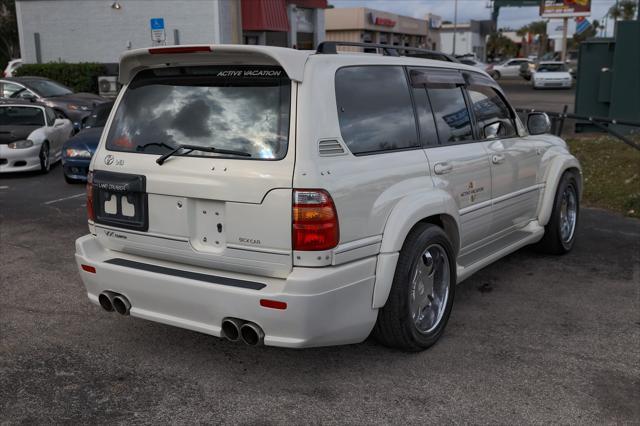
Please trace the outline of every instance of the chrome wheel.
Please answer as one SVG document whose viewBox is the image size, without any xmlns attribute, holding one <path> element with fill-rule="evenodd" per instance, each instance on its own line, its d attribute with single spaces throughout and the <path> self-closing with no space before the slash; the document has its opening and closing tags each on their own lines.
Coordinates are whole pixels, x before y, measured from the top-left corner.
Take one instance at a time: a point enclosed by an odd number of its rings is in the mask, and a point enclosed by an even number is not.
<svg viewBox="0 0 640 426">
<path fill-rule="evenodd" d="M 428 333 L 435 329 L 443 318 L 449 295 L 450 275 L 449 260 L 445 250 L 440 244 L 432 244 L 424 251 L 416 262 L 411 275 L 410 306 L 412 318 L 417 329 L 422 333 Z"/>
<path fill-rule="evenodd" d="M 568 185 L 565 189 L 562 195 L 560 207 L 560 235 L 563 243 L 567 243 L 572 240 L 575 230 L 577 214 L 577 196 L 573 185 Z"/>
</svg>

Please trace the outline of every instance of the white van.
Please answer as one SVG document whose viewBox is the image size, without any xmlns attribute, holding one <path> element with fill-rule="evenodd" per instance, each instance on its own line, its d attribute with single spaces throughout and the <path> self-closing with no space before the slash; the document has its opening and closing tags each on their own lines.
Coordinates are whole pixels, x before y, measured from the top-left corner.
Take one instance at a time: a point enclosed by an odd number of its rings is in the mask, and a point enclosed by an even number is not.
<svg viewBox="0 0 640 426">
<path fill-rule="evenodd" d="M 572 249 L 578 217 L 581 182 L 580 166 L 561 139 L 548 134 L 549 121 L 545 114 L 530 114 L 525 128 L 494 80 L 481 70 L 454 62 L 399 56 L 396 48 L 375 46 L 387 54 L 336 53 L 336 43 L 326 42 L 316 51 L 245 45 L 200 45 L 141 49 L 124 53 L 120 66 L 121 91 L 92 161 L 87 193 L 90 234 L 76 240 L 76 260 L 90 300 L 104 309 L 247 343 L 298 348 L 361 342 L 372 333 L 383 344 L 411 351 L 426 349 L 442 335 L 452 306 L 455 286 L 476 271 L 525 245 L 536 243 L 545 251 L 561 254 Z"/>
</svg>

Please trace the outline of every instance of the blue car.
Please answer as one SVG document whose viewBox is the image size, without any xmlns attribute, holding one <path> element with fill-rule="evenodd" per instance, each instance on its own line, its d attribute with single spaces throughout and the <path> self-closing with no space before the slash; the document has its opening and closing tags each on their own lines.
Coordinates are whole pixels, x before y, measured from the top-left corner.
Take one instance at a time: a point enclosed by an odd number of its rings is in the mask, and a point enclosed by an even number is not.
<svg viewBox="0 0 640 426">
<path fill-rule="evenodd" d="M 113 106 L 113 101 L 96 106 L 92 113 L 82 121 L 82 130 L 63 145 L 62 154 L 62 161 L 64 177 L 67 183 L 72 183 L 85 182 L 92 157 L 96 150 L 104 127 L 110 112 Z"/>
</svg>

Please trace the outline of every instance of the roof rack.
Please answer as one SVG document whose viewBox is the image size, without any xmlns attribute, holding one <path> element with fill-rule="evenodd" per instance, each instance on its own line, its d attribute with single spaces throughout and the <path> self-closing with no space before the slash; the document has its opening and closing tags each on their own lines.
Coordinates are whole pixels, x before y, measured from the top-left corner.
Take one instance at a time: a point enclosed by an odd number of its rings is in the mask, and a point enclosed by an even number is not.
<svg viewBox="0 0 640 426">
<path fill-rule="evenodd" d="M 322 54 L 337 54 L 337 46 L 360 47 L 366 49 L 377 49 L 381 50 L 383 55 L 392 56 L 403 56 L 454 62 L 460 62 L 452 56 L 441 52 L 425 49 L 411 47 L 369 43 L 338 41 L 324 41 L 319 44 L 315 53 Z"/>
</svg>

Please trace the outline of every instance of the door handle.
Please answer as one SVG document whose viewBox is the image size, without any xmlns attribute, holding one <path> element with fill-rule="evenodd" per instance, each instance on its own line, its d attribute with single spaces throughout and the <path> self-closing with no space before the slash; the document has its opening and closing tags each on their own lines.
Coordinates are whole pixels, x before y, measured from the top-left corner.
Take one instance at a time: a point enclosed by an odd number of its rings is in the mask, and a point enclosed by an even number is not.
<svg viewBox="0 0 640 426">
<path fill-rule="evenodd" d="M 440 163 L 436 163 L 434 166 L 434 173 L 439 175 L 448 173 L 454 168 L 451 164 L 444 162 Z"/>
<path fill-rule="evenodd" d="M 495 164 L 499 164 L 503 163 L 505 159 L 504 155 L 498 154 L 496 154 L 492 156 L 492 163 Z"/>
</svg>

